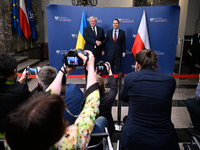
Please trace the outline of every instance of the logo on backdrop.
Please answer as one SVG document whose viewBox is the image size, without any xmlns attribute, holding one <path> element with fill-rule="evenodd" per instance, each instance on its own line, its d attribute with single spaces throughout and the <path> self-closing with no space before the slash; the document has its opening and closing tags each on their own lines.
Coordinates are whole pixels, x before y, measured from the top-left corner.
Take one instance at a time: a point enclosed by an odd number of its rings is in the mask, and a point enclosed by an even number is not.
<svg viewBox="0 0 200 150">
<path fill-rule="evenodd" d="M 58 54 L 62 55 L 68 52 L 70 50 L 56 50 L 56 54 Z"/>
<path fill-rule="evenodd" d="M 71 34 L 72 38 L 78 38 L 78 34 Z"/>
<path fill-rule="evenodd" d="M 68 17 L 58 16 L 53 17 L 55 18 L 55 21 L 70 22 L 71 22 L 71 19 L 67 18 Z"/>
<path fill-rule="evenodd" d="M 155 55 L 164 55 L 164 52 L 158 51 L 153 51 L 157 54 Z"/>
<path fill-rule="evenodd" d="M 167 22 L 167 19 L 161 18 L 162 17 L 158 18 L 150 18 L 150 22 Z"/>
<path fill-rule="evenodd" d="M 130 20 L 129 18 L 118 18 L 119 22 L 122 23 L 134 23 L 134 20 Z"/>
</svg>

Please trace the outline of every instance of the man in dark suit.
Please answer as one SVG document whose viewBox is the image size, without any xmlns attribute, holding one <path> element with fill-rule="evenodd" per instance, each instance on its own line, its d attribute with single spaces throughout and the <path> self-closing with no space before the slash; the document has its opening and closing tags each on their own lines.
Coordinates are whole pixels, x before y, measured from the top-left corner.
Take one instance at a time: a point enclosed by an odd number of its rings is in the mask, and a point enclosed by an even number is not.
<svg viewBox="0 0 200 150">
<path fill-rule="evenodd" d="M 190 67 L 189 70 L 190 68 L 190 72 L 188 73 L 191 73 L 195 71 L 195 69 L 199 70 L 200 68 L 200 63 L 199 65 L 200 61 L 200 26 L 198 29 L 198 33 L 194 34 L 192 38 L 192 43 L 191 41 L 192 45 L 191 43 L 191 48 L 192 49 L 188 50 L 188 54 L 190 51 L 192 55 Z"/>
<path fill-rule="evenodd" d="M 107 33 L 105 40 L 102 41 L 101 44 L 104 45 L 109 41 L 109 44 L 107 52 L 108 58 L 111 65 L 111 69 L 114 73 L 114 61 L 116 61 L 116 71 L 117 75 L 119 73 L 121 69 L 121 65 L 122 57 L 125 57 L 126 53 L 126 47 L 125 36 L 125 32 L 123 30 L 119 29 L 119 21 L 118 19 L 114 19 L 113 22 L 113 29 L 109 30 Z"/>
<path fill-rule="evenodd" d="M 84 49 L 86 50 L 90 50 L 94 54 L 95 60 L 95 67 L 97 63 L 101 60 L 101 56 L 105 55 L 104 54 L 104 45 L 100 45 L 100 41 L 104 40 L 105 38 L 105 36 L 103 28 L 96 26 L 97 20 L 98 19 L 94 16 L 91 16 L 89 19 L 90 25 L 91 26 L 89 26 L 85 28 L 84 27 L 84 31 L 83 35 L 86 42 L 85 45 Z"/>
</svg>

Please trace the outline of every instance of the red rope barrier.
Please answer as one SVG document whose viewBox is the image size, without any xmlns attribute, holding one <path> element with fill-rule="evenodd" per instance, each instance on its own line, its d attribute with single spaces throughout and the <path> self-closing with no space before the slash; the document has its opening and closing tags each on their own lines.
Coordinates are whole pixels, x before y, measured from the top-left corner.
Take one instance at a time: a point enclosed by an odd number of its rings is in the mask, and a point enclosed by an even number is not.
<svg viewBox="0 0 200 150">
<path fill-rule="evenodd" d="M 199 75 L 197 74 L 193 74 L 189 75 L 191 74 L 188 74 L 184 75 L 169 75 L 175 78 L 199 78 Z M 85 78 L 85 75 L 69 75 L 68 78 Z M 108 78 L 109 75 L 101 75 L 102 78 Z M 29 78 L 36 78 L 36 75 L 30 75 Z M 112 75 L 116 78 L 118 78 L 118 74 L 114 74 Z M 17 76 L 21 77 L 22 75 L 19 73 L 17 73 Z M 126 75 L 125 73 L 124 77 Z"/>
<path fill-rule="evenodd" d="M 29 78 L 36 78 L 36 75 L 29 75 Z M 17 76 L 21 77 L 22 75 L 23 74 L 17 73 Z"/>
<path fill-rule="evenodd" d="M 184 75 L 169 75 L 172 76 L 175 78 L 199 78 L 199 75 L 197 74 L 193 74 L 189 75 L 191 74 L 188 74 Z"/>
</svg>

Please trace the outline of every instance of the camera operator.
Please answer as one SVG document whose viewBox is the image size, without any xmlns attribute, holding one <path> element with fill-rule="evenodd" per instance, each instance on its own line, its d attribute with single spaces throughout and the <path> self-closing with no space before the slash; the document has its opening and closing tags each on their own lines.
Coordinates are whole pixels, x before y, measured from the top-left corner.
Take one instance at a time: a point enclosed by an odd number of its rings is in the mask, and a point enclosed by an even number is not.
<svg viewBox="0 0 200 150">
<path fill-rule="evenodd" d="M 100 108 L 99 106 L 100 111 L 99 116 L 104 116 L 108 121 L 108 129 L 110 136 L 111 137 L 113 133 L 114 129 L 115 130 L 113 118 L 111 113 L 112 111 L 112 107 L 113 103 L 115 100 L 117 93 L 117 88 L 118 90 L 117 84 L 114 77 L 112 73 L 111 67 L 109 62 L 107 62 L 104 64 L 106 67 L 107 71 L 109 75 L 110 89 L 108 92 L 105 88 L 105 86 L 104 81 L 102 77 L 98 75 L 97 74 L 96 78 L 99 83 L 100 99 Z"/>
</svg>

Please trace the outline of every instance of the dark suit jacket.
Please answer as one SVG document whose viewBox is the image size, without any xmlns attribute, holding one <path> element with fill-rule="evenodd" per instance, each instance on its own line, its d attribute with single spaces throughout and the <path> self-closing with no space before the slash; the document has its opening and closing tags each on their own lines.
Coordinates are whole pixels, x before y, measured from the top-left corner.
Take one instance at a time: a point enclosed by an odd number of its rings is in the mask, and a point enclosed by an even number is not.
<svg viewBox="0 0 200 150">
<path fill-rule="evenodd" d="M 172 99 L 175 89 L 176 84 L 174 78 L 170 76 L 161 73 L 150 69 L 143 69 L 139 71 L 127 74 L 124 79 L 124 84 L 119 96 L 121 101 L 129 102 L 129 110 L 127 119 L 123 128 L 122 134 L 121 136 L 120 145 L 126 149 L 143 150 L 179 150 L 177 136 L 175 132 L 174 126 L 171 121 L 171 117 Z"/>
<path fill-rule="evenodd" d="M 192 55 L 191 63 L 190 70 L 193 71 L 195 64 L 200 63 L 200 45 L 198 35 L 198 33 L 194 34 L 192 38 L 193 42 L 191 46 L 190 47 L 190 48 Z"/>
<path fill-rule="evenodd" d="M 123 30 L 119 29 L 119 33 L 116 43 L 114 43 L 114 40 L 112 34 L 113 36 L 113 29 L 112 29 L 108 31 L 106 36 L 105 40 L 102 41 L 102 44 L 106 44 L 109 40 L 109 47 L 108 45 L 107 55 L 111 57 L 115 55 L 115 56 L 119 57 L 121 56 L 122 58 L 122 54 L 123 52 L 126 53 L 126 48 L 125 33 Z"/>
<path fill-rule="evenodd" d="M 94 47 L 96 44 L 96 40 L 97 40 L 101 41 L 105 39 L 105 36 L 103 28 L 96 26 L 97 28 L 97 36 L 95 36 L 95 35 L 91 27 L 92 26 L 87 26 L 89 27 L 84 28 L 84 32 L 83 35 L 86 42 L 85 45 L 84 49 L 86 50 L 90 50 L 90 51 L 94 52 Z M 97 53 L 101 55 L 103 53 L 101 53 L 104 49 L 104 45 L 99 45 L 101 46 L 96 46 L 96 51 L 99 52 Z"/>
<path fill-rule="evenodd" d="M 200 45 L 198 35 L 198 33 L 197 33 L 193 35 L 193 43 L 191 48 L 191 52 L 195 55 L 197 51 L 200 51 Z"/>
<path fill-rule="evenodd" d="M 30 95 L 31 94 L 29 90 L 28 89 L 28 85 L 26 84 L 22 84 L 18 82 L 17 82 L 13 84 L 4 84 L 0 86 L 0 132 L 3 132 L 4 130 L 4 125 L 6 117 L 9 112 L 20 104 L 27 99 Z"/>
</svg>

